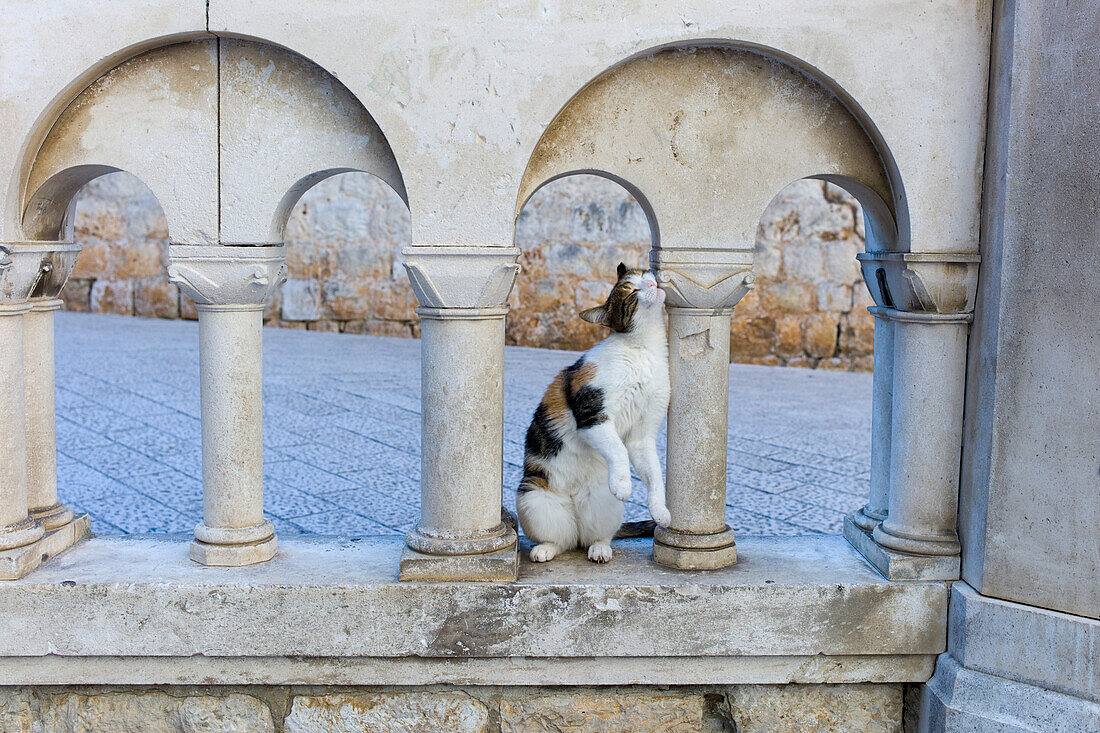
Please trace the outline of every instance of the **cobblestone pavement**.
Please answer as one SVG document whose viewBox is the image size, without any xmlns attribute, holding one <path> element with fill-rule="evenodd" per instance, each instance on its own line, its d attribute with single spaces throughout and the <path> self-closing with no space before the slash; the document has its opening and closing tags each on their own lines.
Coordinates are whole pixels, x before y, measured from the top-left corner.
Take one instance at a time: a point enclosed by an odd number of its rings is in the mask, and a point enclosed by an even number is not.
<svg viewBox="0 0 1100 733">
<path fill-rule="evenodd" d="M 418 340 L 265 329 L 265 509 L 279 532 L 350 536 L 405 533 L 415 522 L 419 509 L 419 344 Z M 91 514 L 95 533 L 188 532 L 202 518 L 197 323 L 70 313 L 57 314 L 57 420 L 59 487 L 62 499 Z M 842 516 L 865 503 L 869 474 L 870 375 L 731 364 L 727 518 L 731 526 L 745 535 L 790 535 L 840 532 Z M 557 371 L 574 360 L 573 353 L 516 347 L 506 350 L 504 475 L 505 503 L 514 506 L 514 490 L 521 473 L 523 435 L 543 389 Z M 635 479 L 635 493 L 627 508 L 627 518 L 645 518 L 644 490 Z"/>
</svg>

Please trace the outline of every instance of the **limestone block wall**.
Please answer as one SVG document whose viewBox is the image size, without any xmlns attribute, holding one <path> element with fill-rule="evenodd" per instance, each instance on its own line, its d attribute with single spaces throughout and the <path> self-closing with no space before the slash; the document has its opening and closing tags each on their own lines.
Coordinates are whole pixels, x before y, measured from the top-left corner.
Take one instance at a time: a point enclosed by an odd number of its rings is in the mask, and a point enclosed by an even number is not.
<svg viewBox="0 0 1100 733">
<path fill-rule="evenodd" d="M 267 686 L 232 687 L 62 688 L 0 688 L 0 728 L 6 732 L 151 731 L 158 733 L 212 733 L 231 730 L 255 733 L 340 733 L 354 731 L 406 731 L 410 733 L 521 733 L 627 731 L 662 731 L 670 733 L 795 733 L 848 730 L 869 733 L 900 733 L 911 730 L 915 686 L 888 684 L 802 685 L 794 684 L 721 687 L 612 687 L 594 688 L 538 687 L 299 688 Z"/>
<path fill-rule="evenodd" d="M 757 287 L 738 305 L 732 322 L 731 361 L 838 369 L 871 370 L 873 320 L 865 309 L 872 303 L 862 283 L 855 255 L 865 244 L 861 207 L 844 190 L 817 180 L 801 180 L 783 189 L 762 214 L 756 242 Z M 389 187 L 366 174 L 347 174 L 328 179 L 307 192 L 295 208 L 286 228 L 290 279 L 269 305 L 265 319 L 272 326 L 395 336 L 419 336 L 415 300 L 400 262 L 400 249 L 410 241 L 410 213 Z M 523 269 L 512 296 L 507 335 L 509 344 L 584 350 L 603 334 L 575 316 L 578 311 L 605 298 L 609 279 L 619 261 L 646 263 L 650 244 L 650 226 L 639 204 L 618 184 L 593 176 L 574 176 L 553 182 L 535 194 L 519 216 L 516 237 Z M 165 279 L 168 228 L 154 196 L 139 181 L 125 174 L 112 174 L 93 181 L 81 194 L 75 213 L 76 239 L 85 246 L 65 294 L 67 309 L 166 318 L 196 318 L 194 306 Z"/>
</svg>

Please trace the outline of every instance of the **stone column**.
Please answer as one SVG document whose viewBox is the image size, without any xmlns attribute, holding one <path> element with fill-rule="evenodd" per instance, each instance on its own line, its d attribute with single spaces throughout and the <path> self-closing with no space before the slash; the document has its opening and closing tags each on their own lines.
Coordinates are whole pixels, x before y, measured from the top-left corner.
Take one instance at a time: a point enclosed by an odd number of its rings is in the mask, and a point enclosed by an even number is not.
<svg viewBox="0 0 1100 733">
<path fill-rule="evenodd" d="M 887 516 L 889 495 L 892 412 L 894 338 L 894 323 L 879 313 L 880 309 L 876 306 L 868 309 L 875 316 L 874 349 L 873 395 L 871 429 L 871 464 L 870 489 L 868 503 L 852 516 L 852 521 L 865 532 L 870 532 Z"/>
<path fill-rule="evenodd" d="M 871 309 L 876 318 L 874 397 L 872 432 L 872 483 L 868 506 L 845 520 L 845 537 L 890 580 L 952 580 L 958 578 L 960 549 L 956 529 L 968 325 L 972 318 L 977 279 L 978 255 L 965 253 L 911 253 L 873 252 L 859 255 L 864 278 L 878 306 Z"/>
<path fill-rule="evenodd" d="M 515 580 L 518 562 L 515 530 L 501 521 L 503 446 L 503 390 L 504 324 L 508 297 L 518 271 L 518 248 L 453 245 L 449 246 L 414 246 L 404 249 L 405 266 L 418 299 L 422 333 L 422 423 L 421 518 L 409 533 L 399 569 L 401 580 Z"/>
<path fill-rule="evenodd" d="M 262 317 L 266 298 L 286 279 L 285 248 L 278 245 L 248 246 L 174 246 L 170 248 L 169 280 L 195 301 L 199 314 L 201 415 L 203 470 L 203 521 L 196 528 L 190 558 L 204 565 L 239 566 L 266 561 L 278 552 L 273 524 L 263 516 L 262 376 Z"/>
<path fill-rule="evenodd" d="M 884 547 L 910 554 L 957 557 L 960 551 L 956 528 L 968 327 L 971 314 L 909 313 L 885 309 L 879 316 L 893 322 L 895 329 L 893 398 L 888 516 L 873 531 L 873 538 Z"/>
<path fill-rule="evenodd" d="M 666 498 L 671 517 L 671 526 L 655 530 L 653 557 L 657 563 L 684 569 L 713 569 L 736 563 L 736 548 L 733 530 L 726 523 L 726 484 L 730 319 L 733 307 L 752 287 L 751 262 L 715 262 L 718 252 L 654 252 L 659 282 L 667 295 L 671 395 L 668 415 L 666 462 Z"/>
<path fill-rule="evenodd" d="M 42 524 L 29 516 L 28 508 L 25 411 L 24 403 L 23 316 L 32 308 L 27 300 L 39 280 L 42 257 L 40 252 L 21 251 L 12 246 L 0 246 L 0 383 L 4 384 L 0 392 L 0 533 L 0 579 L 19 578 L 37 564 L 33 560 L 34 545 L 45 534 Z"/>
<path fill-rule="evenodd" d="M 59 501 L 57 481 L 55 397 L 54 313 L 64 304 L 58 297 L 75 265 L 81 245 L 65 243 L 40 245 L 43 255 L 42 274 L 30 301 L 31 309 L 24 317 L 24 364 L 28 497 L 30 515 L 42 523 L 47 531 L 59 530 L 77 519 L 71 508 Z"/>
</svg>

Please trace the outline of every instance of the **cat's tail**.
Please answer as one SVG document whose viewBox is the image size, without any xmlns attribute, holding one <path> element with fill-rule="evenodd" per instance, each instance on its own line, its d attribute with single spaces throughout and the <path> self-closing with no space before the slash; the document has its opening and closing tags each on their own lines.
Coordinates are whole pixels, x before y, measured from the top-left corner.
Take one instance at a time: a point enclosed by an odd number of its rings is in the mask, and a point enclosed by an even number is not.
<svg viewBox="0 0 1100 733">
<path fill-rule="evenodd" d="M 644 520 L 640 521 L 624 522 L 614 536 L 614 539 L 624 539 L 653 537 L 655 532 L 656 522 L 652 520 Z"/>
</svg>

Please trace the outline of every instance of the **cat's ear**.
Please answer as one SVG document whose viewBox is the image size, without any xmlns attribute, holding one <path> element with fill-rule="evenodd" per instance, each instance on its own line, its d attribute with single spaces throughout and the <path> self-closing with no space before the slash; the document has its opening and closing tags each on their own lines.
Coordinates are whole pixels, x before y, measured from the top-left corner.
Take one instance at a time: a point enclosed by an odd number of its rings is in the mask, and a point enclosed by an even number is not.
<svg viewBox="0 0 1100 733">
<path fill-rule="evenodd" d="M 607 313 L 606 309 L 603 305 L 592 308 L 590 308 L 580 312 L 580 317 L 587 322 L 599 325 L 603 325 L 606 323 Z"/>
<path fill-rule="evenodd" d="M 625 275 L 629 272 L 629 269 L 625 263 L 619 262 L 617 269 L 617 276 L 618 280 L 622 280 Z"/>
</svg>

